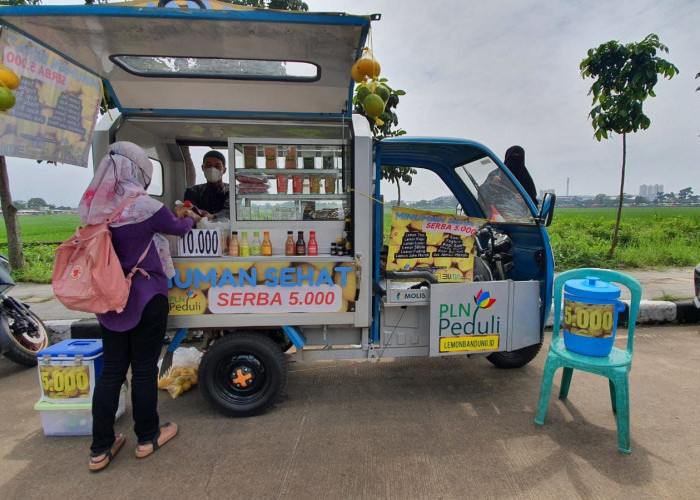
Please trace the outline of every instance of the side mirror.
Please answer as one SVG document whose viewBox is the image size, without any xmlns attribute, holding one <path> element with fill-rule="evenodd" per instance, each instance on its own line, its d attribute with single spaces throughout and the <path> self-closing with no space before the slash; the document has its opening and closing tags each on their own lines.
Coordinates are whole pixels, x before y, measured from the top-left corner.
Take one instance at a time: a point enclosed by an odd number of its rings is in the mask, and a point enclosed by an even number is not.
<svg viewBox="0 0 700 500">
<path fill-rule="evenodd" d="M 556 195 L 552 193 L 545 193 L 542 201 L 539 216 L 540 223 L 546 227 L 550 225 L 552 221 L 556 199 Z"/>
</svg>

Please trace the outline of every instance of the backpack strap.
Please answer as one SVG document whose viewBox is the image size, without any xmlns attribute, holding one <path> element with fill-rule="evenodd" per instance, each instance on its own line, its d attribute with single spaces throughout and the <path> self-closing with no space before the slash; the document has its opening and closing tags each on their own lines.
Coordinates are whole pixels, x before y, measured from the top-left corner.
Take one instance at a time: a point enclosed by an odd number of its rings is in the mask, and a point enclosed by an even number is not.
<svg viewBox="0 0 700 500">
<path fill-rule="evenodd" d="M 149 279 L 150 279 L 150 275 L 139 266 L 139 265 L 147 255 L 153 241 L 151 238 L 151 240 L 146 248 L 140 256 L 137 262 L 131 270 L 126 276 L 127 279 L 131 279 L 134 274 L 138 271 Z M 112 221 L 126 206 L 137 198 L 136 196 L 125 199 L 114 211 L 106 221 L 107 224 L 111 223 Z"/>
<path fill-rule="evenodd" d="M 150 275 L 146 271 L 139 267 L 139 265 L 143 260 L 146 256 L 153 242 L 152 238 L 151 240 L 146 248 L 139 258 L 137 262 L 131 270 L 126 277 L 127 279 L 131 279 L 132 277 L 137 271 L 144 275 L 148 279 L 150 279 Z"/>
</svg>

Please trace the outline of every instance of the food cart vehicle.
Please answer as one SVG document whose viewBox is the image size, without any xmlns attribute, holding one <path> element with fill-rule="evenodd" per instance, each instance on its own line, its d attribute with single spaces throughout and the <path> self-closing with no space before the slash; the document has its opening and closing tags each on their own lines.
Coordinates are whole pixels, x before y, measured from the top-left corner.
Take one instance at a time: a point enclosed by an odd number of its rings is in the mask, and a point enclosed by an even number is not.
<svg viewBox="0 0 700 500">
<path fill-rule="evenodd" d="M 374 141 L 365 118 L 352 113 L 353 84 L 349 69 L 361 53 L 374 16 L 260 11 L 83 6 L 6 8 L 0 14 L 0 20 L 102 78 L 119 109 L 101 117 L 93 137 L 93 158 L 99 159 L 113 141 L 132 141 L 146 149 L 157 171 L 149 191 L 169 207 L 181 199 L 194 171 L 187 148 L 204 145 L 226 151 L 230 191 L 230 220 L 205 226 L 172 243 L 176 274 L 171 281 L 169 326 L 175 329 L 202 329 L 211 337 L 200 366 L 199 384 L 204 397 L 226 415 L 245 416 L 263 412 L 275 403 L 285 384 L 285 350 L 303 360 L 457 355 L 484 356 L 498 367 L 520 367 L 538 353 L 550 304 L 553 260 L 546 229 L 553 213 L 554 197 L 546 194 L 539 211 L 510 172 L 487 147 L 467 139 L 403 137 Z M 453 195 L 461 215 L 397 210 L 392 217 L 393 229 L 384 248 L 381 168 L 414 167 L 444 185 L 444 193 Z M 269 233 L 273 255 L 231 256 L 222 251 L 231 230 L 252 238 L 254 232 Z M 310 232 L 314 231 L 318 255 L 284 255 L 288 232 L 303 233 L 308 251 Z"/>
</svg>

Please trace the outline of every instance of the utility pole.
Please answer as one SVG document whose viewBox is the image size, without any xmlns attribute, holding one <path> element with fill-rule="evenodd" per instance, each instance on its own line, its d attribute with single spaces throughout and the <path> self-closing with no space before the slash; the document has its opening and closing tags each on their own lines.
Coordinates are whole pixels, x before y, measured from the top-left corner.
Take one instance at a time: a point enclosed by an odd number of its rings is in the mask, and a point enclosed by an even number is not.
<svg viewBox="0 0 700 500">
<path fill-rule="evenodd" d="M 569 194 L 569 189 L 570 179 L 571 178 L 567 177 L 566 190 L 566 195 L 568 198 Z"/>
</svg>

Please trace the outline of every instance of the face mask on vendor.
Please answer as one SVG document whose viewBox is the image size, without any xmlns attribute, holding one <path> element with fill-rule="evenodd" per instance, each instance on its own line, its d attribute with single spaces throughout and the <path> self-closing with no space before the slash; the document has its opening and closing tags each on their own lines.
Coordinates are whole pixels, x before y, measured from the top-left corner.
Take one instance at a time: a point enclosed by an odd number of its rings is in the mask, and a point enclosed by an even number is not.
<svg viewBox="0 0 700 500">
<path fill-rule="evenodd" d="M 223 172 L 214 167 L 205 168 L 204 169 L 204 175 L 208 183 L 215 183 L 222 179 Z"/>
<path fill-rule="evenodd" d="M 222 177 L 226 170 L 225 164 L 216 156 L 205 156 L 202 167 L 207 182 L 212 183 L 216 183 L 220 181 Z"/>
</svg>

